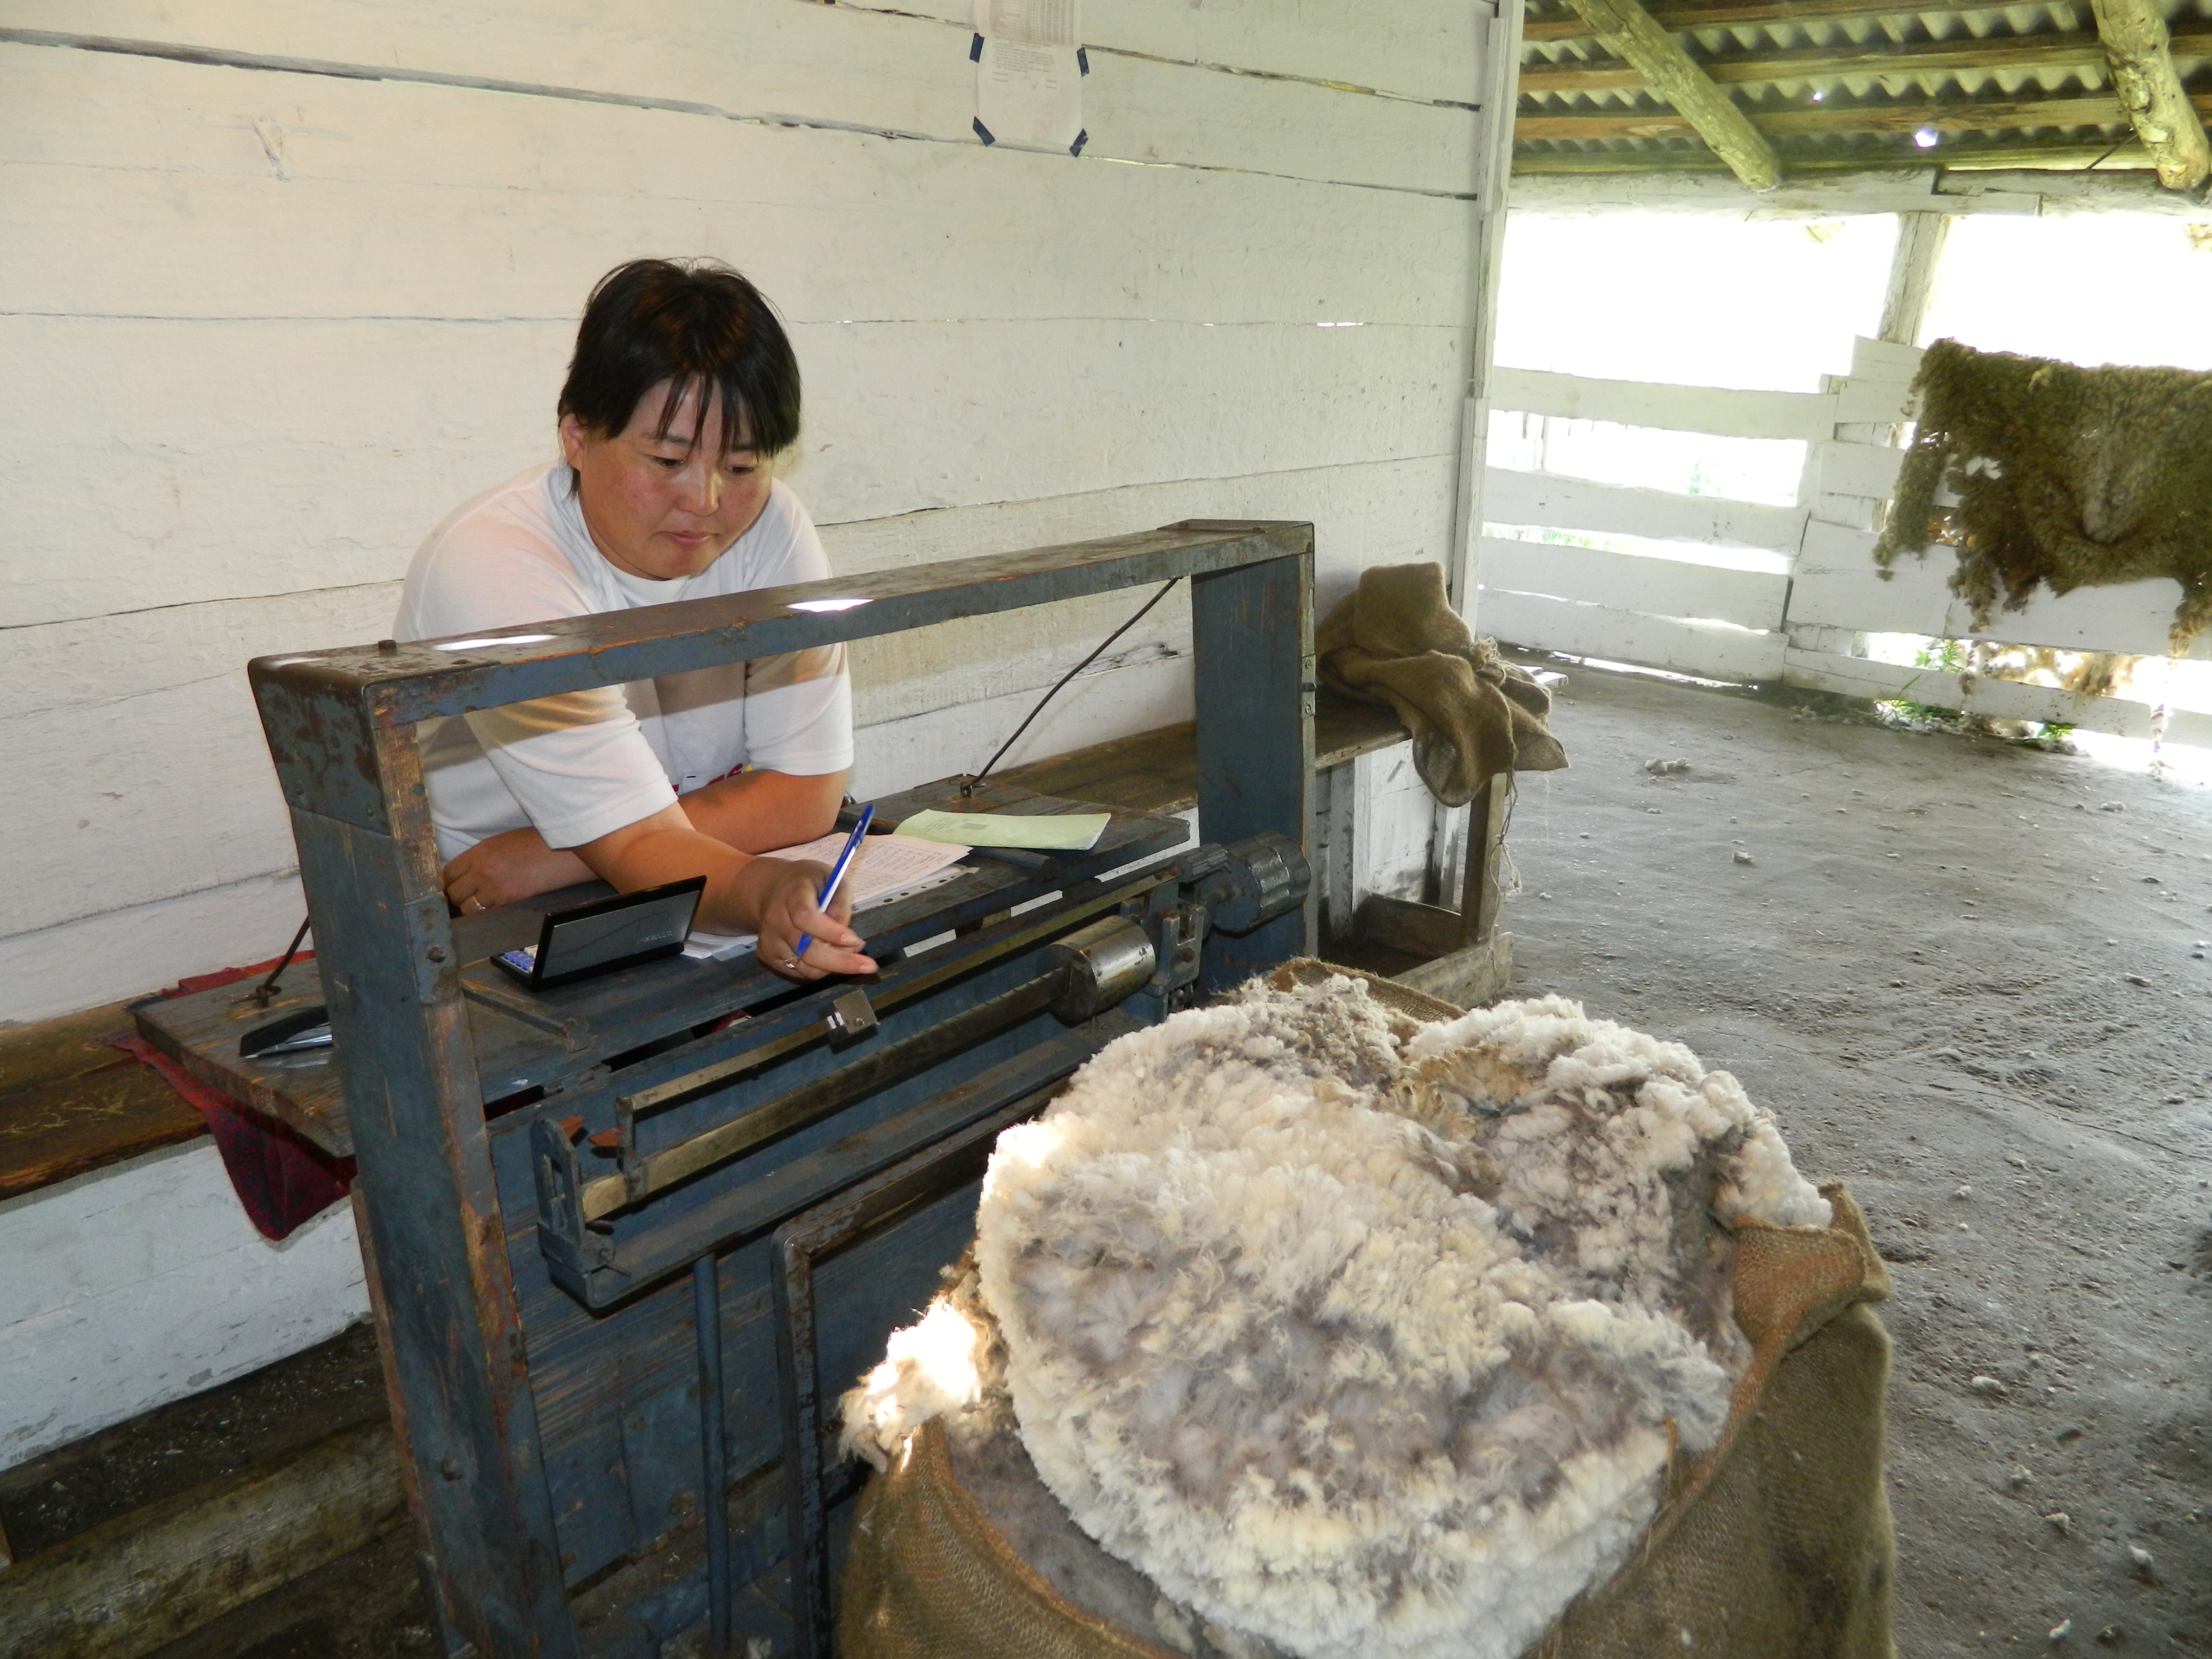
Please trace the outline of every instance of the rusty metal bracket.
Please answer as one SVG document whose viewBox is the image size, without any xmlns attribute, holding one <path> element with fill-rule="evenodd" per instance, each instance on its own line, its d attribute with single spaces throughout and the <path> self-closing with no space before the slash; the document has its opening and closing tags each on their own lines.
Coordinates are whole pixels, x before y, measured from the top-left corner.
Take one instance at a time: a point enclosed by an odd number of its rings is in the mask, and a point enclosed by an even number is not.
<svg viewBox="0 0 2212 1659">
<path fill-rule="evenodd" d="M 413 947 L 411 957 L 416 1000 L 423 1006 L 432 1006 L 451 993 L 458 982 L 459 963 L 453 944 L 443 891 L 413 900 L 406 908 L 406 934 Z"/>
<path fill-rule="evenodd" d="M 877 1015 L 863 988 L 856 986 L 836 998 L 824 1021 L 831 1047 L 843 1049 L 876 1033 L 880 1028 Z"/>
</svg>

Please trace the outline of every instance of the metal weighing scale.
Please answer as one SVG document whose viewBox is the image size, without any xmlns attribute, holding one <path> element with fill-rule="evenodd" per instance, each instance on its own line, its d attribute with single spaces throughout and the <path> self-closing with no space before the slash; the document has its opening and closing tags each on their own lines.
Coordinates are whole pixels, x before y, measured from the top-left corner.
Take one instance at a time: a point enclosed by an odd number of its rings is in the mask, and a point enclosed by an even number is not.
<svg viewBox="0 0 2212 1659">
<path fill-rule="evenodd" d="M 289 996 L 264 1009 L 232 988 L 148 1008 L 156 1039 L 238 1097 L 357 1160 L 355 1203 L 422 1565 L 449 1655 L 648 1657 L 680 1635 L 684 1651 L 828 1653 L 841 1521 L 857 1481 L 834 1457 L 834 1404 L 926 1302 L 971 1234 L 976 1183 L 998 1132 L 1040 1110 L 1073 1071 L 1112 1038 L 1315 947 L 1308 861 L 1314 755 L 1310 525 L 1198 521 L 1133 536 L 533 626 L 511 641 L 379 646 L 257 659 L 250 673 L 295 835 L 319 957 Z M 544 911 L 605 890 L 586 887 L 455 921 L 442 896 L 415 729 L 421 720 L 1147 584 L 1190 580 L 1202 845 L 1179 819 L 1119 811 L 1088 853 L 977 853 L 957 880 L 868 913 L 878 977 L 795 988 L 751 962 L 667 959 L 535 994 L 495 969 L 489 957 L 534 939 Z M 1000 783 L 946 781 L 879 800 L 883 826 L 922 807 L 1022 813 L 1097 810 Z M 238 1056 L 243 1027 L 316 1000 L 328 1002 L 336 1046 L 320 1055 Z"/>
</svg>

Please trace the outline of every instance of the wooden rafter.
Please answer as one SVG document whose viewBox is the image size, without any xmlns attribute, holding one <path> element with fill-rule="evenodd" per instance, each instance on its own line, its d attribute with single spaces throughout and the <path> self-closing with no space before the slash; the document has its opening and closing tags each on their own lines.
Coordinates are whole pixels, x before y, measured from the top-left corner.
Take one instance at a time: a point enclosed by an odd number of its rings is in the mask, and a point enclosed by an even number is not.
<svg viewBox="0 0 2212 1659">
<path fill-rule="evenodd" d="M 1954 220 L 1938 210 L 1908 212 L 1899 216 L 1899 237 L 1894 249 L 1878 338 L 1900 344 L 1917 347 L 1932 296 L 1935 274 Z"/>
<path fill-rule="evenodd" d="M 2070 143 L 2000 143 L 1977 145 L 1948 156 L 1941 165 L 1947 170 L 2057 169 L 2121 172 L 2149 170 L 2150 161 L 2131 135 L 2123 145 Z M 1717 158 L 1679 150 L 1539 150 L 1516 153 L 1512 167 L 1516 176 L 1711 173 L 1723 170 Z M 1792 176 L 1865 173 L 1870 163 L 1863 152 L 1792 158 Z"/>
<path fill-rule="evenodd" d="M 2092 7 L 2111 70 L 2113 88 L 2142 143 L 2155 164 L 2161 184 L 2172 190 L 2196 190 L 2212 177 L 2212 143 L 2176 72 L 2166 24 L 2151 0 L 2092 0 Z"/>
<path fill-rule="evenodd" d="M 2057 69 L 2102 65 L 2106 49 L 2094 32 L 1919 42 L 1858 48 L 1820 47 L 1706 55 L 1694 60 L 1717 84 L 1752 84 L 2006 68 Z M 1618 59 L 1528 62 L 1520 71 L 1519 88 L 1524 94 L 1563 94 L 1642 88 L 1642 73 Z M 2172 46 L 2177 56 L 2212 56 L 2212 33 L 2175 37 Z"/>
<path fill-rule="evenodd" d="M 1579 15 L 1589 24 L 1607 49 L 1639 70 L 1651 91 L 1674 106 L 1680 119 L 1753 191 L 1771 190 L 1782 181 L 1782 166 L 1768 139 L 1636 0 L 1571 0 Z M 1516 125 L 1525 128 L 1525 116 Z"/>
<path fill-rule="evenodd" d="M 1758 112 L 1747 118 L 1767 137 L 1846 134 L 1899 135 L 1921 131 L 1975 132 L 2113 125 L 2127 119 L 2117 100 L 2108 93 L 2088 96 L 2062 95 L 2017 100 L 1873 104 Z M 1559 113 L 1524 110 L 1516 119 L 1516 139 L 1567 141 L 1680 138 L 1698 131 L 1680 112 L 1657 111 Z M 2212 92 L 2196 94 L 2199 107 L 2212 104 Z"/>
</svg>

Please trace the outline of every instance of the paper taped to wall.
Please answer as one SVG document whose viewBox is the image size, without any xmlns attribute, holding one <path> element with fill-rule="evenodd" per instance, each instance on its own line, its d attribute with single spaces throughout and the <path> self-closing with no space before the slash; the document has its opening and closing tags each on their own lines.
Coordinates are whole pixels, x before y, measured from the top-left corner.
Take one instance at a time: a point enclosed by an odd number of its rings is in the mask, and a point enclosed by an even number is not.
<svg viewBox="0 0 2212 1659">
<path fill-rule="evenodd" d="M 1079 64 L 1077 48 L 979 37 L 976 121 L 989 135 L 988 142 L 1016 148 L 1067 153 L 1083 131 Z"/>
<path fill-rule="evenodd" d="M 1059 152 L 1078 149 L 1083 136 L 1081 82 L 1086 69 L 1080 49 L 1077 0 L 975 0 L 973 56 L 977 66 L 975 125 L 984 143 Z"/>
<path fill-rule="evenodd" d="M 971 846 L 896 835 L 866 836 L 845 878 L 846 890 L 851 893 L 854 914 L 950 881 L 960 874 L 957 862 L 972 850 Z M 718 934 L 695 929 L 688 936 L 684 954 L 696 959 L 728 959 L 751 952 L 757 944 L 757 934 Z M 833 866 L 847 839 L 847 832 L 835 832 L 806 843 L 779 850 L 766 856 L 816 862 Z"/>
</svg>

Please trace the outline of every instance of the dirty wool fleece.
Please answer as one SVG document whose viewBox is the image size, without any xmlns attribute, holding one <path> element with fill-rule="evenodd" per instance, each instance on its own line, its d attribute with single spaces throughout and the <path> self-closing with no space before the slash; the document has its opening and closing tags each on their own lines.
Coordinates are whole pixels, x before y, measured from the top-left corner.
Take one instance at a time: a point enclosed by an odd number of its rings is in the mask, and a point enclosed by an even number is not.
<svg viewBox="0 0 2212 1659">
<path fill-rule="evenodd" d="M 2078 587 L 2171 576 L 2183 589 L 2171 632 L 2172 649 L 2182 653 L 2212 620 L 2212 375 L 2175 368 L 2112 366 L 2086 368 L 2053 360 L 1981 352 L 1946 338 L 1929 347 L 1913 386 L 1919 399 L 1917 428 L 1899 473 L 1890 516 L 1873 556 L 1886 574 L 1904 553 L 1924 556 L 1931 538 L 1957 548 L 1951 588 L 1969 602 L 1976 630 L 1990 629 L 1998 611 L 2024 609 L 2040 586 L 2061 596 Z M 1939 512 L 1935 499 L 1942 483 L 1957 493 L 1957 508 Z"/>
<path fill-rule="evenodd" d="M 1772 1122 L 1725 1073 L 1707 1073 L 1688 1050 L 1600 1020 L 1556 997 L 1506 1004 L 1425 1027 L 1387 1014 L 1354 980 L 1286 990 L 1249 986 L 1235 1003 L 1183 1013 L 1103 1050 L 1042 1119 L 1003 1135 L 984 1188 L 975 1253 L 981 1294 L 1003 1344 L 1003 1385 L 1038 1475 L 1085 1532 L 1210 1626 L 1303 1658 L 1510 1659 L 1536 1638 L 1578 1591 L 1611 1575 L 1652 1517 L 1673 1443 L 1693 1453 L 1714 1443 L 1749 1351 L 1728 1312 L 1729 1218 L 1825 1226 L 1830 1206 L 1796 1171 Z M 894 1339 L 891 1359 L 847 1400 L 848 1433 L 888 1450 L 923 1419 L 973 1404 L 977 1372 L 915 1363 L 927 1343 Z"/>
</svg>

